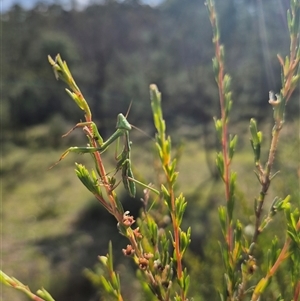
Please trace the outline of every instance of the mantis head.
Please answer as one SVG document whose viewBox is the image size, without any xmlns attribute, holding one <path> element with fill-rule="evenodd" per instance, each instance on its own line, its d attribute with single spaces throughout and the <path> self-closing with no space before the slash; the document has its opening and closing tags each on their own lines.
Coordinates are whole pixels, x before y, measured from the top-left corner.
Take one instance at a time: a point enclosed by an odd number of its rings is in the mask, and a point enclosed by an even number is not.
<svg viewBox="0 0 300 301">
<path fill-rule="evenodd" d="M 125 130 L 130 131 L 132 127 L 131 126 L 124 115 L 121 113 L 119 114 L 118 114 L 116 127 L 117 129 L 121 129 Z"/>
</svg>

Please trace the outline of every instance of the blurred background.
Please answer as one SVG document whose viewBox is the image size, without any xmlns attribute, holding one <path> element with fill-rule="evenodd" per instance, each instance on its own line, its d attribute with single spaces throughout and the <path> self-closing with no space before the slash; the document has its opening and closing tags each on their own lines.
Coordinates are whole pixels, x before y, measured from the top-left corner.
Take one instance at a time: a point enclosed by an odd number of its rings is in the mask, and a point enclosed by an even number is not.
<svg viewBox="0 0 300 301">
<path fill-rule="evenodd" d="M 218 92 L 212 69 L 213 45 L 208 13 L 203 0 L 167 0 L 163 1 L 115 0 L 59 0 L 43 2 L 24 0 L 16 2 L 1 0 L 1 126 L 2 164 L 1 168 L 2 270 L 28 284 L 33 291 L 42 286 L 49 290 L 56 300 L 100 300 L 97 291 L 83 274 L 84 268 L 94 268 L 98 255 L 106 255 L 109 238 L 113 241 L 117 269 L 127 275 L 123 279 L 124 295 L 129 300 L 140 300 L 132 264 L 121 256 L 121 250 L 127 243 L 118 233 L 115 220 L 107 214 L 79 182 L 74 173 L 74 161 L 89 164 L 89 156 L 71 154 L 51 171 L 47 170 L 68 146 L 85 145 L 86 141 L 82 131 L 77 130 L 63 140 L 61 136 L 83 118 L 82 113 L 64 91 L 65 85 L 55 80 L 47 55 L 54 57 L 58 53 L 66 60 L 80 89 L 89 103 L 100 132 L 105 139 L 114 132 L 117 114 L 126 113 L 131 101 L 132 105 L 128 118 L 129 122 L 145 131 L 148 136 L 132 130 L 133 167 L 138 179 L 156 184 L 155 154 L 151 138 L 154 134 L 148 88 L 151 83 L 157 84 L 163 96 L 163 106 L 168 132 L 180 155 L 178 192 L 183 191 L 189 203 L 183 227 L 192 226 L 192 245 L 186 260 L 193 280 L 191 291 L 196 300 L 215 299 L 222 280 L 222 264 L 217 240 L 221 238 L 217 209 L 224 201 L 222 186 L 215 169 L 216 137 L 212 118 L 219 115 Z M 216 0 L 222 42 L 225 46 L 226 71 L 231 75 L 234 105 L 231 115 L 230 133 L 239 135 L 238 151 L 233 167 L 239 173 L 237 211 L 238 217 L 247 227 L 253 224 L 253 201 L 260 191 L 253 171 L 254 167 L 248 132 L 249 118 L 256 118 L 265 138 L 262 158 L 266 159 L 272 124 L 272 109 L 268 103 L 268 91 L 279 92 L 281 84 L 279 63 L 276 54 L 286 55 L 290 49 L 286 18 L 289 0 Z M 299 162 L 299 88 L 289 101 L 285 126 L 274 169 L 281 169 L 268 196 L 269 204 L 277 194 L 282 197 L 290 193 L 295 204 L 299 206 L 299 177 L 297 173 Z M 139 195 L 136 200 L 131 199 L 120 185 L 118 189 L 126 210 L 137 216 L 140 206 Z M 23 295 L 4 287 L 3 300 L 24 300 Z M 279 273 L 278 288 L 288 297 L 289 291 L 284 291 L 287 278 Z M 262 242 L 268 244 L 274 235 L 271 228 Z M 111 172 L 115 163 L 114 158 L 108 155 L 106 159 Z M 281 227 L 276 233 L 283 241 L 285 230 Z"/>
</svg>

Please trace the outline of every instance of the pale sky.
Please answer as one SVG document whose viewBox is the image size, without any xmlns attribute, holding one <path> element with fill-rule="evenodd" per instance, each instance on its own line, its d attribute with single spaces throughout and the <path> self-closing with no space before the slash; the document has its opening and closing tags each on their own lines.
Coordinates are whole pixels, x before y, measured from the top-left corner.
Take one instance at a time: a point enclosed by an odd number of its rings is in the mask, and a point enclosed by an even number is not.
<svg viewBox="0 0 300 301">
<path fill-rule="evenodd" d="M 20 0 L 0 0 L 0 12 L 6 12 L 13 5 L 17 3 L 21 5 L 22 7 L 26 9 L 30 9 L 38 2 L 50 3 L 54 3 L 56 2 L 60 4 L 65 3 L 70 3 L 70 0 Z M 92 2 L 96 2 L 98 1 L 88 0 L 77 0 L 79 7 L 84 8 L 88 3 Z M 162 2 L 162 0 L 142 0 L 142 2 L 154 6 Z"/>
</svg>

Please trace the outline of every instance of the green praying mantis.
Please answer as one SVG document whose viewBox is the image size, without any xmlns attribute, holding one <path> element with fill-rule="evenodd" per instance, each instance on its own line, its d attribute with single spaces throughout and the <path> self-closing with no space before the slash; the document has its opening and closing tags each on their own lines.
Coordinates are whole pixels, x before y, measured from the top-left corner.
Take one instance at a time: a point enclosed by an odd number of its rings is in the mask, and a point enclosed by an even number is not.
<svg viewBox="0 0 300 301">
<path fill-rule="evenodd" d="M 160 194 L 157 190 L 141 182 L 137 181 L 134 177 L 133 172 L 131 166 L 131 160 L 130 156 L 131 152 L 131 142 L 129 138 L 129 132 L 132 128 L 131 124 L 127 120 L 125 116 L 120 112 L 117 117 L 116 131 L 104 142 L 101 136 L 98 131 L 96 124 L 93 122 L 82 122 L 77 124 L 69 131 L 62 137 L 64 137 L 70 134 L 74 130 L 79 127 L 83 127 L 84 131 L 87 132 L 89 139 L 94 139 L 99 145 L 99 147 L 93 147 L 89 146 L 81 147 L 71 147 L 66 150 L 55 164 L 50 167 L 50 169 L 56 165 L 62 160 L 71 152 L 83 154 L 84 153 L 93 153 L 98 152 L 102 153 L 107 150 L 110 145 L 118 139 L 124 136 L 124 146 L 122 152 L 116 156 L 117 163 L 116 168 L 116 172 L 121 171 L 122 181 L 125 188 L 128 192 L 131 197 L 135 197 L 136 193 L 136 187 L 135 182 L 150 190 L 157 194 Z M 113 189 L 117 186 L 113 186 L 112 189 Z"/>
<path fill-rule="evenodd" d="M 131 167 L 130 153 L 131 149 L 131 143 L 129 139 L 129 132 L 132 128 L 130 124 L 122 113 L 119 113 L 117 119 L 116 131 L 104 142 L 98 131 L 96 124 L 93 122 L 83 122 L 79 123 L 63 136 L 64 137 L 70 134 L 74 130 L 79 127 L 83 127 L 86 131 L 88 126 L 90 126 L 92 139 L 95 139 L 98 143 L 100 147 L 93 147 L 89 146 L 81 147 L 70 147 L 62 154 L 60 158 L 55 164 L 50 167 L 50 169 L 56 165 L 67 156 L 70 152 L 81 153 L 91 153 L 98 152 L 102 153 L 107 150 L 110 145 L 120 137 L 125 136 L 124 147 L 122 151 L 117 157 L 117 171 L 121 169 L 122 171 L 122 180 L 125 188 L 129 193 L 130 197 L 135 197 L 136 193 L 136 188 L 134 176 Z"/>
<path fill-rule="evenodd" d="M 102 153 L 116 140 L 122 136 L 127 133 L 131 130 L 131 126 L 124 115 L 120 113 L 118 116 L 117 123 L 116 127 L 117 129 L 104 143 L 102 138 L 99 133 L 95 123 L 93 122 L 85 122 L 79 123 L 63 136 L 64 137 L 70 134 L 74 130 L 78 127 L 85 127 L 90 126 L 92 129 L 92 138 L 98 142 L 100 146 L 98 147 L 93 147 L 89 146 L 83 147 L 70 147 L 62 154 L 60 158 L 51 168 L 57 164 L 63 159 L 71 152 L 80 153 L 92 153 L 98 151 Z"/>
</svg>

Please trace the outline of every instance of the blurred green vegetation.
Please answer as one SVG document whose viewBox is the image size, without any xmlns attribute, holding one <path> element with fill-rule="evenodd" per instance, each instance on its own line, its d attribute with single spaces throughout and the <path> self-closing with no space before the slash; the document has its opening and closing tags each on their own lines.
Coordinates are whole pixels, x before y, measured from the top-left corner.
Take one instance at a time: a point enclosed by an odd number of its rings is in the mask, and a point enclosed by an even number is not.
<svg viewBox="0 0 300 301">
<path fill-rule="evenodd" d="M 2 76 L 1 116 L 2 122 L 2 164 L 0 173 L 2 202 L 2 250 L 3 270 L 27 284 L 34 290 L 42 286 L 49 290 L 57 300 L 93 300 L 95 292 L 81 273 L 85 267 L 92 268 L 100 254 L 106 254 L 109 238 L 113 241 L 117 270 L 128 272 L 128 278 L 124 280 L 124 295 L 129 300 L 139 300 L 132 268 L 120 253 L 126 242 L 118 233 L 115 220 L 105 212 L 78 181 L 73 172 L 73 160 L 87 164 L 87 156 L 71 155 L 51 171 L 46 170 L 56 161 L 67 146 L 86 144 L 81 131 L 76 131 L 63 140 L 61 136 L 83 117 L 62 89 L 63 84 L 55 82 L 46 56 L 60 53 L 66 59 L 94 114 L 101 134 L 107 138 L 114 130 L 117 113 L 125 113 L 131 100 L 133 104 L 128 120 L 151 135 L 153 131 L 149 102 L 148 85 L 155 82 L 163 94 L 163 105 L 168 128 L 174 142 L 185 145 L 179 167 L 179 190 L 184 192 L 189 202 L 183 225 L 192 227 L 192 240 L 190 253 L 186 260 L 192 279 L 191 295 L 197 300 L 214 300 L 222 277 L 222 264 L 217 240 L 222 239 L 216 210 L 224 199 L 221 185 L 215 169 L 215 136 L 212 118 L 218 111 L 218 96 L 211 65 L 213 55 L 211 28 L 203 1 L 167 0 L 155 8 L 132 1 L 119 2 L 111 0 L 92 5 L 81 11 L 64 9 L 58 4 L 47 6 L 41 3 L 28 12 L 17 5 L 1 15 L 2 58 L 1 62 Z M 239 193 L 238 212 L 245 225 L 253 223 L 253 200 L 258 192 L 248 134 L 248 119 L 256 117 L 265 134 L 265 148 L 270 137 L 272 110 L 268 103 L 268 91 L 280 89 L 280 71 L 276 56 L 278 52 L 285 55 L 288 51 L 287 28 L 285 18 L 287 1 L 279 0 L 275 6 L 271 0 L 260 2 L 246 0 L 234 1 L 218 1 L 217 4 L 226 52 L 226 64 L 233 79 L 234 105 L 231 132 L 239 134 L 239 144 L 233 167 L 238 173 Z M 300 207 L 299 176 L 299 127 L 299 89 L 288 103 L 287 120 L 275 167 L 282 171 L 274 181 L 268 196 L 269 203 L 277 195 L 292 194 L 292 201 Z M 134 131 L 132 159 L 136 176 L 147 182 L 155 183 L 156 177 L 154 166 L 151 140 Z M 129 199 L 124 191 L 124 207 L 136 216 L 141 202 Z M 268 245 L 275 233 L 282 241 L 284 230 L 277 219 L 277 226 L 270 229 L 270 240 L 265 238 L 261 245 Z M 3 300 L 23 300 L 23 295 L 3 287 Z M 279 274 L 277 282 L 284 283 L 284 275 Z M 111 162 L 113 171 L 114 158 L 106 157 Z M 272 300 L 272 296 L 267 296 L 265 300 Z"/>
<path fill-rule="evenodd" d="M 89 6 L 80 12 L 74 9 L 66 11 L 59 3 L 48 6 L 42 3 L 36 5 L 34 9 L 28 11 L 17 5 L 1 15 L 2 37 L 2 80 L 3 90 L 1 99 L 3 114 L 4 140 L 12 131 L 13 139 L 23 141 L 20 129 L 48 121 L 55 114 L 62 114 L 63 118 L 72 122 L 82 117 L 70 101 L 64 101 L 65 97 L 64 91 L 55 82 L 46 58 L 48 54 L 55 56 L 58 52 L 65 58 L 99 122 L 101 131 L 111 127 L 111 122 L 120 111 L 126 112 L 130 100 L 134 103 L 131 121 L 134 125 L 141 119 L 146 126 L 151 120 L 148 104 L 148 87 L 151 82 L 156 83 L 164 95 L 164 105 L 167 121 L 170 127 L 180 128 L 184 123 L 190 125 L 209 123 L 218 108 L 217 93 L 211 66 L 213 51 L 211 40 L 211 31 L 204 0 L 190 0 L 185 2 L 177 0 L 164 1 L 159 7 L 153 7 L 131 0 L 120 2 L 112 0 Z M 232 115 L 235 122 L 253 117 L 263 121 L 272 115 L 265 110 L 268 108 L 267 97 L 269 90 L 277 91 L 280 86 L 280 67 L 276 57 L 277 53 L 288 54 L 288 38 L 286 20 L 287 1 L 279 0 L 275 6 L 272 0 L 267 0 L 260 3 L 253 1 L 218 1 L 216 3 L 220 21 L 221 35 L 226 51 L 226 66 L 233 79 L 232 87 L 237 104 Z M 289 105 L 290 119 L 298 114 L 299 102 L 291 100 Z"/>
</svg>

